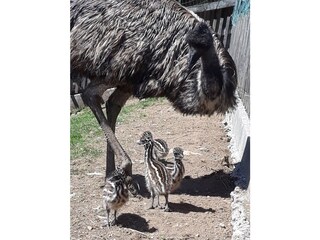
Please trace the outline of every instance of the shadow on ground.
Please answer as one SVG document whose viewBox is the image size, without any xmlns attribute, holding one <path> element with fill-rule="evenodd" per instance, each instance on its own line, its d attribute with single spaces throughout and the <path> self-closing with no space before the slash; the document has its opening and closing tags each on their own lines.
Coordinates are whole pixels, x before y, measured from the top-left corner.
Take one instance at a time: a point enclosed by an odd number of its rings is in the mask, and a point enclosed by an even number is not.
<svg viewBox="0 0 320 240">
<path fill-rule="evenodd" d="M 233 191 L 235 187 L 234 180 L 230 173 L 226 173 L 222 170 L 219 170 L 207 175 L 202 176 L 198 178 L 192 178 L 189 176 L 185 176 L 179 189 L 172 194 L 186 194 L 194 196 L 217 196 L 227 198 L 229 198 L 231 191 Z M 145 182 L 144 176 L 138 174 L 133 176 L 134 180 L 138 183 L 141 196 L 145 197 L 149 197 L 150 195 L 146 187 Z"/>
<path fill-rule="evenodd" d="M 169 203 L 170 205 L 171 211 L 175 212 L 184 213 L 186 214 L 190 212 L 202 212 L 202 213 L 206 212 L 210 212 L 214 213 L 216 211 L 211 208 L 206 209 L 201 207 L 198 207 L 192 204 L 188 203 L 175 203 L 171 202 Z"/>
<path fill-rule="evenodd" d="M 125 214 L 121 214 L 117 219 L 119 225 L 120 223 L 122 227 L 128 228 L 142 232 L 145 232 L 152 233 L 156 231 L 157 231 L 157 229 L 153 227 L 151 228 L 149 228 L 149 224 L 147 223 L 146 219 L 138 215 L 129 213 L 123 213 Z"/>
<path fill-rule="evenodd" d="M 247 189 L 249 185 L 250 181 L 250 137 L 247 137 L 247 139 L 244 151 L 240 162 L 236 164 L 234 169 L 232 175 L 235 179 L 235 184 L 243 189 Z"/>
<path fill-rule="evenodd" d="M 235 186 L 233 179 L 229 173 L 225 173 L 223 170 L 219 170 L 207 175 L 202 176 L 198 178 L 193 178 L 189 176 L 185 176 L 179 189 L 174 193 L 183 193 L 195 196 L 217 196 L 227 198 L 229 198 L 231 191 L 233 191 Z"/>
</svg>

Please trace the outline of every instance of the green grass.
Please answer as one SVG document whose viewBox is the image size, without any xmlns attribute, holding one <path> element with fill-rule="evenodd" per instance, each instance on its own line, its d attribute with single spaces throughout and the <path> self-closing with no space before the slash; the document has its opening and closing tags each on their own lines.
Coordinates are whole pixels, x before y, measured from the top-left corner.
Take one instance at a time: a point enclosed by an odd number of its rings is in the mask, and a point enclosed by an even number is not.
<svg viewBox="0 0 320 240">
<path fill-rule="evenodd" d="M 75 115 L 71 115 L 70 122 L 70 148 L 71 160 L 80 157 L 96 157 L 102 154 L 104 150 L 93 147 L 94 143 L 99 139 L 103 140 L 103 133 L 98 123 L 93 114 L 89 108 L 84 108 L 82 111 Z"/>
<path fill-rule="evenodd" d="M 161 104 L 164 100 L 164 98 L 150 98 L 148 99 L 142 100 L 136 103 L 124 106 L 120 113 L 118 117 L 117 122 L 121 124 L 122 123 L 126 122 L 127 119 L 131 117 L 132 113 L 133 113 L 141 109 L 144 109 L 155 104 L 160 102 Z M 143 112 L 139 112 L 140 116 L 141 117 L 145 117 L 145 115 Z"/>
<path fill-rule="evenodd" d="M 75 159 L 81 157 L 95 158 L 101 156 L 105 150 L 101 145 L 105 146 L 104 134 L 93 114 L 90 109 L 87 107 L 74 115 L 71 115 L 70 120 L 70 149 L 71 159 Z M 125 123 L 132 115 L 132 114 L 137 112 L 141 117 L 145 117 L 144 113 L 139 111 L 160 102 L 161 103 L 163 102 L 163 98 L 152 98 L 144 100 L 129 105 L 125 105 L 119 114 L 117 122 L 120 124 Z"/>
</svg>

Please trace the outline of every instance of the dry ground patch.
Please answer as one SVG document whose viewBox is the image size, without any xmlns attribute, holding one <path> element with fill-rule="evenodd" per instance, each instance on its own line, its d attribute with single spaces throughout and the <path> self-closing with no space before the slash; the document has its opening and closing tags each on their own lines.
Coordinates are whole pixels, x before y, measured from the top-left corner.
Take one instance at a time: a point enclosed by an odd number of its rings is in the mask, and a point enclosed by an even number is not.
<svg viewBox="0 0 320 240">
<path fill-rule="evenodd" d="M 102 192 L 101 186 L 103 182 L 105 167 L 105 143 L 102 133 L 95 136 L 94 141 L 88 143 L 91 148 L 101 149 L 101 152 L 97 151 L 87 155 L 83 154 L 71 160 L 71 208 L 70 212 L 71 222 L 71 239 L 95 240 L 102 239 L 221 239 L 231 239 L 232 233 L 231 219 L 230 194 L 234 187 L 230 174 L 231 170 L 223 162 L 228 159 L 230 155 L 228 148 L 228 138 L 224 129 L 223 116 L 202 117 L 198 116 L 185 116 L 175 111 L 166 100 L 162 99 L 142 108 L 136 108 L 131 112 L 126 114 L 124 119 L 117 125 L 116 134 L 120 142 L 132 160 L 134 177 L 140 184 L 142 198 L 131 198 L 127 204 L 118 212 L 119 225 L 109 228 L 101 228 L 102 222 L 98 215 L 105 215 L 101 208 Z M 184 161 L 186 172 L 182 185 L 177 192 L 168 196 L 172 212 L 164 212 L 159 209 L 147 210 L 150 200 L 144 184 L 144 176 L 143 147 L 136 144 L 142 132 L 150 129 L 155 138 L 162 138 L 166 140 L 171 150 L 168 157 L 169 162 L 173 158 L 172 148 L 178 146 L 184 149 L 185 153 Z M 138 104 L 138 100 L 129 100 L 126 105 L 131 106 Z M 163 196 L 159 201 L 164 202 Z"/>
</svg>

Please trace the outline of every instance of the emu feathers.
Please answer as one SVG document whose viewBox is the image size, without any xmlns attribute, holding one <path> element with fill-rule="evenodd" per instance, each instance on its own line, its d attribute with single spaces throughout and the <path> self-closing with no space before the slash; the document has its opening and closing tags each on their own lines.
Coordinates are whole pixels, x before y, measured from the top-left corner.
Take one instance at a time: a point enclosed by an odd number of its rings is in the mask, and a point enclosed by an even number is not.
<svg viewBox="0 0 320 240">
<path fill-rule="evenodd" d="M 158 97 L 164 96 L 171 102 L 175 109 L 185 114 L 211 115 L 215 113 L 224 113 L 236 106 L 235 92 L 237 85 L 237 77 L 235 64 L 217 36 L 201 19 L 174 0 L 71 0 L 70 9 L 70 63 L 71 75 L 89 78 L 91 82 L 83 94 L 83 99 L 93 112 L 103 130 L 108 142 L 107 157 L 107 174 L 114 170 L 114 154 L 122 163 L 122 167 L 126 169 L 127 175 L 132 175 L 132 162 L 114 135 L 116 119 L 122 107 L 131 95 L 139 98 Z M 108 88 L 117 88 L 107 102 L 107 116 L 101 111 L 101 96 Z"/>
</svg>

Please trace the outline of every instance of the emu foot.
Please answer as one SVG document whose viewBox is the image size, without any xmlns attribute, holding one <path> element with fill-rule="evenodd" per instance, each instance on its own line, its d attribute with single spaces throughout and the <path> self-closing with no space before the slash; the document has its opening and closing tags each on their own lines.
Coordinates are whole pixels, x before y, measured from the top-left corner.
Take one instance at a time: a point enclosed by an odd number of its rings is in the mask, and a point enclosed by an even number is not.
<svg viewBox="0 0 320 240">
<path fill-rule="evenodd" d="M 171 209 L 169 208 L 169 204 L 167 204 L 161 209 L 164 209 L 164 212 L 171 212 Z"/>
<path fill-rule="evenodd" d="M 106 217 L 103 217 L 104 220 L 103 221 L 102 227 L 106 227 L 110 228 L 112 226 L 117 225 L 117 221 L 118 220 L 114 219 L 110 222 L 107 218 L 106 220 Z M 100 218 L 102 218 L 101 216 Z"/>
<path fill-rule="evenodd" d="M 164 212 L 171 212 L 171 209 L 169 207 L 165 207 L 164 210 Z"/>
<path fill-rule="evenodd" d="M 165 213 L 166 212 L 171 212 L 171 209 L 167 206 L 159 206 L 159 209 L 163 209 Z"/>
<path fill-rule="evenodd" d="M 106 220 L 105 220 L 102 226 L 102 227 L 106 227 L 111 228 L 109 227 L 117 225 L 117 221 L 115 220 L 111 220 L 113 221 L 109 222 Z"/>
<path fill-rule="evenodd" d="M 154 209 L 156 208 L 152 205 L 147 208 L 148 210 L 153 209 Z"/>
<path fill-rule="evenodd" d="M 102 226 L 103 227 L 108 227 L 109 228 L 110 227 L 110 223 L 106 220 L 104 220 Z"/>
<path fill-rule="evenodd" d="M 114 226 L 117 225 L 117 221 L 118 220 L 114 219 L 110 222 L 110 226 Z"/>
<path fill-rule="evenodd" d="M 148 209 L 155 209 L 159 207 L 159 205 L 155 204 L 157 205 L 151 204 Z"/>
</svg>

